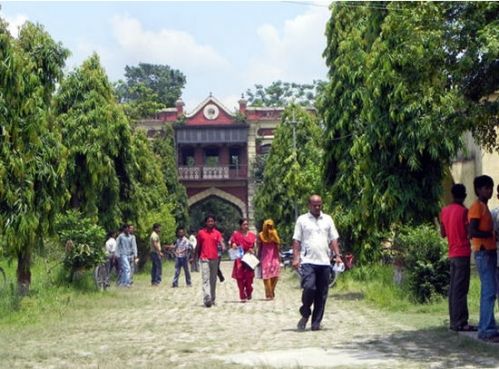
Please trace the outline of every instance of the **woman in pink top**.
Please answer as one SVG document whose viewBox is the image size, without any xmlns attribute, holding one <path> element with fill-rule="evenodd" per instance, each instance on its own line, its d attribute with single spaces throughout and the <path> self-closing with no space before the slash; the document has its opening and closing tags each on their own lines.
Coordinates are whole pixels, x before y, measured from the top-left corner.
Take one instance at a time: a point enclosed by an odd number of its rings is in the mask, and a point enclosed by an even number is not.
<svg viewBox="0 0 499 369">
<path fill-rule="evenodd" d="M 235 259 L 232 274 L 232 278 L 237 280 L 241 302 L 246 302 L 247 300 L 251 300 L 252 296 L 253 288 L 254 271 L 239 259 Z M 245 254 L 248 252 L 254 254 L 254 249 L 256 238 L 255 234 L 249 231 L 249 222 L 246 218 L 240 220 L 240 229 L 235 231 L 230 238 L 229 243 L 232 248 L 242 247 Z"/>
<path fill-rule="evenodd" d="M 274 220 L 268 219 L 264 221 L 262 232 L 260 232 L 257 241 L 259 252 L 262 274 L 265 290 L 267 300 L 272 300 L 275 296 L 275 289 L 280 273 L 280 261 L 279 248 L 281 242 L 273 221 Z"/>
</svg>

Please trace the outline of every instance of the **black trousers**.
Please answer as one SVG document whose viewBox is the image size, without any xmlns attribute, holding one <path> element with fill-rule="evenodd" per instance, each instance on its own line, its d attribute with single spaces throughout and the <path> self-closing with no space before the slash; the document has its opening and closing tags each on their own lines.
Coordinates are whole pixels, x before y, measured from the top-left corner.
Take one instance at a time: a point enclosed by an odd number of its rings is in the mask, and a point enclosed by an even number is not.
<svg viewBox="0 0 499 369">
<path fill-rule="evenodd" d="M 302 296 L 302 305 L 299 310 L 302 317 L 308 318 L 312 315 L 311 327 L 319 327 L 323 318 L 328 292 L 331 269 L 329 265 L 301 264 L 301 285 L 303 289 Z M 313 313 L 311 308 L 313 304 Z"/>
<path fill-rule="evenodd" d="M 467 302 L 467 297 L 469 289 L 470 279 L 470 257 L 455 257 L 449 259 L 450 263 L 450 281 L 448 297 L 450 324 L 450 329 L 458 329 L 468 324 L 468 320 L 469 316 Z"/>
</svg>

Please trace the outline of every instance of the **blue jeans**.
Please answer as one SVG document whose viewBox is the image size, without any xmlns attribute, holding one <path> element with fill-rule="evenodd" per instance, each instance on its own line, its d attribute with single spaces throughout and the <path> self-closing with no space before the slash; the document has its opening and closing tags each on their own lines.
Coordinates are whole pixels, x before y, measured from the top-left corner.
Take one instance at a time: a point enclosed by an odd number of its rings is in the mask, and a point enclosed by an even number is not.
<svg viewBox="0 0 499 369">
<path fill-rule="evenodd" d="M 154 285 L 159 285 L 162 279 L 162 267 L 161 258 L 158 253 L 155 252 L 151 252 L 150 256 L 151 256 L 152 265 L 151 274 L 151 284 Z"/>
<path fill-rule="evenodd" d="M 497 289 L 496 282 L 497 255 L 496 251 L 490 251 L 484 250 L 475 252 L 476 264 L 480 279 L 481 284 L 480 297 L 480 315 L 478 327 L 478 338 L 486 338 L 499 335 L 494 316 L 494 307 Z"/>
<path fill-rule="evenodd" d="M 119 259 L 120 271 L 120 277 L 118 283 L 121 286 L 130 286 L 130 267 L 129 260 L 127 255 L 120 255 Z"/>
<path fill-rule="evenodd" d="M 175 287 L 179 286 L 178 285 L 178 281 L 181 269 L 182 267 L 184 270 L 186 281 L 186 283 L 189 287 L 191 284 L 191 278 L 188 266 L 188 261 L 187 257 L 176 257 L 175 266 L 175 272 L 173 281 L 172 285 Z"/>
</svg>

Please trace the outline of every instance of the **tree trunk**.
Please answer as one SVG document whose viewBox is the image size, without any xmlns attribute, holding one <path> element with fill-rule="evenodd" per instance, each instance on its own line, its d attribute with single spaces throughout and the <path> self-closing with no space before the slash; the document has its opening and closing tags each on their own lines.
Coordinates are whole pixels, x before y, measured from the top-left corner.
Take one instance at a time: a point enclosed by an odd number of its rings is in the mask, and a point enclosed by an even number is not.
<svg viewBox="0 0 499 369">
<path fill-rule="evenodd" d="M 31 282 L 31 250 L 25 249 L 18 252 L 17 280 L 18 288 L 18 293 L 23 296 L 27 295 L 29 291 Z"/>
</svg>

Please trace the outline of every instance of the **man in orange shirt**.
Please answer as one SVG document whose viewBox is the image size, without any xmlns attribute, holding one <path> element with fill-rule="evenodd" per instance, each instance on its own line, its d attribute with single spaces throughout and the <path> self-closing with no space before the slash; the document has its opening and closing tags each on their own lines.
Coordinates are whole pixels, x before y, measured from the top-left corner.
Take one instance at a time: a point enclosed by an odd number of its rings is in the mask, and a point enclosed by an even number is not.
<svg viewBox="0 0 499 369">
<path fill-rule="evenodd" d="M 475 253 L 476 264 L 480 279 L 481 284 L 480 299 L 480 316 L 478 328 L 478 338 L 488 341 L 499 342 L 499 334 L 494 316 L 494 307 L 496 295 L 496 274 L 497 258 L 495 236 L 493 229 L 493 224 L 492 217 L 487 205 L 488 200 L 492 197 L 493 191 L 493 181 L 491 177 L 484 175 L 474 178 L 474 186 L 475 192 L 478 198 L 472 205 L 468 213 L 468 217 L 470 224 L 470 235 L 473 249 Z"/>
</svg>

